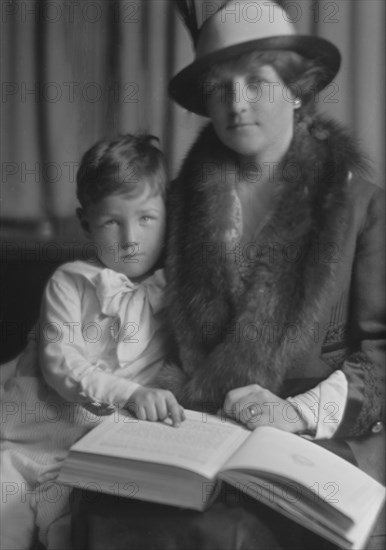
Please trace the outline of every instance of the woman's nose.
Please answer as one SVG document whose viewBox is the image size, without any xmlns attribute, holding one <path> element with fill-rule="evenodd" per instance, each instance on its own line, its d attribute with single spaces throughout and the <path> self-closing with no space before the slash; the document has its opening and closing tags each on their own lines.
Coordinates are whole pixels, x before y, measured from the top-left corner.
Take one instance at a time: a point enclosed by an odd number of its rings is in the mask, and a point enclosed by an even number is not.
<svg viewBox="0 0 386 550">
<path fill-rule="evenodd" d="M 228 104 L 231 112 L 236 114 L 245 111 L 248 107 L 248 102 L 246 98 L 243 79 L 234 79 L 228 91 Z"/>
</svg>

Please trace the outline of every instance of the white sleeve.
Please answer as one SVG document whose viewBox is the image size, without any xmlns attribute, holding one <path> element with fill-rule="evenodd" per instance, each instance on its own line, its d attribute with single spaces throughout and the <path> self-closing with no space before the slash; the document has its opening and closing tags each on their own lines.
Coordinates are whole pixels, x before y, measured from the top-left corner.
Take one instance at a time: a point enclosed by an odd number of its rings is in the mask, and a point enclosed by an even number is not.
<svg viewBox="0 0 386 550">
<path fill-rule="evenodd" d="M 40 329 L 39 356 L 42 374 L 48 384 L 53 388 L 65 399 L 71 402 L 88 403 L 98 403 L 116 406 L 124 406 L 132 394 L 140 385 L 106 372 L 87 359 L 82 331 L 81 303 L 78 290 L 70 285 L 51 279 L 48 283 L 43 298 L 40 319 Z"/>
<path fill-rule="evenodd" d="M 332 438 L 337 430 L 342 419 L 347 400 L 348 384 L 346 377 L 341 370 L 337 370 L 319 384 L 314 388 L 302 394 L 300 394 L 286 399 L 297 408 L 299 413 L 306 422 L 307 426 L 307 436 L 314 439 Z"/>
</svg>

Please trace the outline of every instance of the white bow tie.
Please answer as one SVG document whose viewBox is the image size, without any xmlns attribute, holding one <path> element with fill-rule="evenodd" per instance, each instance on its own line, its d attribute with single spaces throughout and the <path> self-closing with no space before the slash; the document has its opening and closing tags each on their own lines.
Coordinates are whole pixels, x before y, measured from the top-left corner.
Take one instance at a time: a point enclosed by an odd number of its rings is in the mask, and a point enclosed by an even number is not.
<svg viewBox="0 0 386 550">
<path fill-rule="evenodd" d="M 123 274 L 109 269 L 105 269 L 95 276 L 94 281 L 96 288 L 96 293 L 101 306 L 101 309 L 104 314 L 112 317 L 121 316 L 122 308 L 126 305 L 134 307 L 142 304 L 147 296 L 154 314 L 158 312 L 163 306 L 163 295 L 166 282 L 164 277 L 163 270 L 158 270 L 150 277 L 141 283 L 134 283 Z M 124 299 L 126 304 L 122 304 Z"/>
<path fill-rule="evenodd" d="M 164 290 L 166 283 L 162 269 L 157 271 L 150 277 L 141 283 L 134 283 L 123 274 L 109 269 L 103 269 L 94 279 L 97 296 L 101 306 L 102 314 L 115 318 L 119 321 L 119 341 L 129 345 L 132 352 L 132 357 L 138 357 L 148 345 L 154 333 L 155 327 L 154 315 L 162 309 Z M 116 329 L 112 327 L 113 332 Z"/>
</svg>

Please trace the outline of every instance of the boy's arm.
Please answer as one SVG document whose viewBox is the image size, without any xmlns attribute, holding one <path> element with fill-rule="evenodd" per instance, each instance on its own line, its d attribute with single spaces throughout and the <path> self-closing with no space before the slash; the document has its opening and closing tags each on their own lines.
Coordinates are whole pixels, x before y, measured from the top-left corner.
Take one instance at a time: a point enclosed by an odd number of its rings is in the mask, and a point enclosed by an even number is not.
<svg viewBox="0 0 386 550">
<path fill-rule="evenodd" d="M 174 426 L 178 426 L 184 419 L 183 409 L 179 405 L 171 392 L 156 388 L 148 388 L 124 378 L 116 376 L 91 363 L 86 354 L 85 343 L 82 333 L 82 322 L 80 298 L 77 289 L 68 284 L 51 279 L 47 285 L 42 304 L 40 320 L 40 362 L 43 375 L 48 384 L 52 387 L 67 401 L 88 404 L 106 405 L 129 408 L 139 418 L 145 420 L 163 420 L 170 416 Z"/>
<path fill-rule="evenodd" d="M 102 370 L 97 364 L 93 364 L 87 357 L 82 330 L 81 304 L 78 290 L 67 281 L 63 282 L 55 278 L 49 281 L 45 291 L 41 307 L 40 322 L 39 359 L 42 373 L 47 383 L 53 388 L 66 400 L 71 402 L 88 403 L 94 402 L 117 406 L 124 406 L 134 391 L 141 385 Z"/>
</svg>

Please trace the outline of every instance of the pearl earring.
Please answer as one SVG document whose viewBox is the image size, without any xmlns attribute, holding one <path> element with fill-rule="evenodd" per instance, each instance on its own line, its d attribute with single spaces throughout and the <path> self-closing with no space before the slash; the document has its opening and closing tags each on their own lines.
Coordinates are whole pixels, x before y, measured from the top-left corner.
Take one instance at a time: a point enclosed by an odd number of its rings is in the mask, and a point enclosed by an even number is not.
<svg viewBox="0 0 386 550">
<path fill-rule="evenodd" d="M 294 104 L 294 108 L 297 109 L 301 107 L 301 100 L 299 98 L 295 98 L 297 99 L 294 99 L 293 104 Z"/>
</svg>

